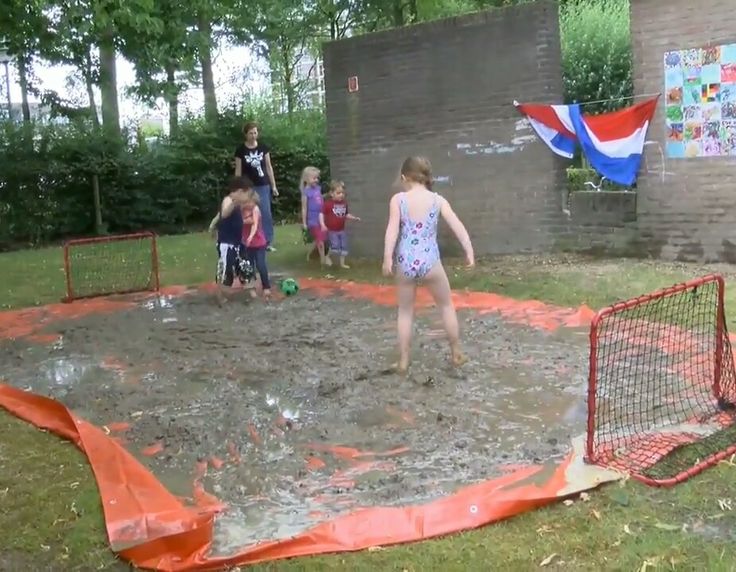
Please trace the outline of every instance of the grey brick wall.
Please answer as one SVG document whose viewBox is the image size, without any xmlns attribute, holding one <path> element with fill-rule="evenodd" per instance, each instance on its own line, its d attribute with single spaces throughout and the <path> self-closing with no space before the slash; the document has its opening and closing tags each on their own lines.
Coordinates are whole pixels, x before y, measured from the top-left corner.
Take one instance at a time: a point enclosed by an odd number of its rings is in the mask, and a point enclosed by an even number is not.
<svg viewBox="0 0 736 572">
<path fill-rule="evenodd" d="M 653 144 L 647 146 L 637 200 L 638 248 L 640 253 L 667 259 L 736 262 L 736 157 L 668 159 L 664 151 L 666 137 L 664 93 L 648 135 Z M 639 93 L 664 92 L 663 56 L 666 51 L 710 46 L 736 42 L 736 2 L 732 0 L 702 0 L 696 4 L 688 0 L 631 0 L 631 24 L 634 55 L 635 91 Z"/>
<path fill-rule="evenodd" d="M 536 137 L 511 104 L 514 99 L 530 102 L 560 103 L 562 92 L 557 3 L 545 0 L 536 3 L 481 13 L 327 43 L 324 48 L 328 141 L 333 176 L 346 181 L 351 210 L 364 220 L 350 225 L 351 251 L 360 256 L 381 256 L 390 192 L 401 162 L 407 155 L 420 154 L 430 157 L 437 177 L 436 190 L 448 198 L 468 228 L 479 254 L 551 250 L 559 233 L 566 229 L 559 190 L 564 183 L 565 162 L 557 159 Z M 347 93 L 348 77 L 358 76 L 359 92 Z M 457 252 L 444 231 L 442 245 L 445 252 Z"/>
</svg>

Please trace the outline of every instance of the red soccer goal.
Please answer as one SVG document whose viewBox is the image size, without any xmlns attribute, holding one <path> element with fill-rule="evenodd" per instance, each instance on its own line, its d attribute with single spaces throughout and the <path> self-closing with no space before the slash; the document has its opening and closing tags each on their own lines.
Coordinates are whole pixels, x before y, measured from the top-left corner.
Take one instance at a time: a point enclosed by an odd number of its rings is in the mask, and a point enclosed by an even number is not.
<svg viewBox="0 0 736 572">
<path fill-rule="evenodd" d="M 114 294 L 120 294 L 159 289 L 159 274 L 156 235 L 150 231 L 130 234 L 71 240 L 64 244 L 64 264 L 66 279 L 66 296 L 63 301 L 70 302 L 77 299 Z"/>
<path fill-rule="evenodd" d="M 650 485 L 669 486 L 682 482 L 736 452 L 736 371 L 724 313 L 724 279 L 716 275 L 710 275 L 602 309 L 591 323 L 588 398 L 587 462 L 617 468 Z"/>
</svg>

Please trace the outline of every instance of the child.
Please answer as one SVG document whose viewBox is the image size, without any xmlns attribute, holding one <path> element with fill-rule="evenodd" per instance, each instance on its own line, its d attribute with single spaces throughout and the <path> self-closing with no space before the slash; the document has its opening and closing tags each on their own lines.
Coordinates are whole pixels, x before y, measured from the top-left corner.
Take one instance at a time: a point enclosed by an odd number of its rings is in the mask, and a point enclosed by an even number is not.
<svg viewBox="0 0 736 572">
<path fill-rule="evenodd" d="M 326 233 L 324 232 L 320 223 L 320 216 L 323 206 L 322 190 L 319 184 L 319 177 L 320 173 L 318 169 L 314 167 L 308 166 L 303 171 L 301 176 L 300 187 L 302 195 L 302 206 L 301 211 L 303 228 L 308 230 L 314 239 L 315 244 L 320 256 L 321 264 L 329 266 L 332 264 L 330 259 L 325 255 L 325 243 Z M 307 256 L 309 261 L 312 248 Z"/>
<path fill-rule="evenodd" d="M 271 292 L 271 286 L 266 263 L 266 252 L 268 244 L 263 228 L 261 212 L 259 206 L 259 196 L 254 190 L 250 190 L 245 194 L 243 210 L 243 227 L 242 236 L 246 258 L 258 272 L 264 297 L 269 299 Z M 252 290 L 252 294 L 255 298 L 256 293 Z"/>
<path fill-rule="evenodd" d="M 347 254 L 347 234 L 345 230 L 346 220 L 360 221 L 359 217 L 354 216 L 348 212 L 348 207 L 345 197 L 345 190 L 343 181 L 332 181 L 330 184 L 330 200 L 326 201 L 320 214 L 320 223 L 323 231 L 326 232 L 329 239 L 330 250 L 330 254 L 335 253 L 340 256 L 340 266 L 346 269 L 350 268 L 345 262 Z"/>
<path fill-rule="evenodd" d="M 431 191 L 432 174 L 430 161 L 422 157 L 410 157 L 405 160 L 401 168 L 399 183 L 403 190 L 391 198 L 388 224 L 386 229 L 383 268 L 384 276 L 393 274 L 394 256 L 397 270 L 398 308 L 398 336 L 400 357 L 397 365 L 399 373 L 406 373 L 408 369 L 413 322 L 414 305 L 417 282 L 421 280 L 428 288 L 441 314 L 445 330 L 449 340 L 453 365 L 459 366 L 466 360 L 460 349 L 458 320 L 452 300 L 449 282 L 441 261 L 437 240 L 437 228 L 440 215 L 444 218 L 464 249 L 468 267 L 474 266 L 474 252 L 468 233 L 446 199 Z"/>
<path fill-rule="evenodd" d="M 218 301 L 220 305 L 224 300 L 225 289 L 231 287 L 238 272 L 239 252 L 242 238 L 243 224 L 241 209 L 244 204 L 246 193 L 252 188 L 252 184 L 245 177 L 233 177 L 229 184 L 229 194 L 222 200 L 219 212 L 212 220 L 209 229 L 211 233 L 217 227 L 217 248 L 218 258 L 216 276 L 216 282 L 219 286 L 218 293 Z"/>
</svg>

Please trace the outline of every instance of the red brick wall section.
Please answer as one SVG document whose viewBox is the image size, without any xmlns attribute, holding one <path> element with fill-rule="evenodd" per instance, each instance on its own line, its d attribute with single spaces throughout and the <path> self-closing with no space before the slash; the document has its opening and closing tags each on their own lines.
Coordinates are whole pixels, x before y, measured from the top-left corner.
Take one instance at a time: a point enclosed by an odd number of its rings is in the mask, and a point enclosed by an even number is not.
<svg viewBox="0 0 736 572">
<path fill-rule="evenodd" d="M 561 209 L 560 187 L 564 184 L 565 162 L 557 159 L 519 116 L 512 104 L 513 100 L 554 103 L 562 102 L 562 89 L 557 4 L 548 0 L 331 42 L 324 47 L 328 139 L 332 174 L 346 181 L 351 209 L 364 220 L 350 225 L 351 251 L 356 255 L 381 256 L 391 188 L 402 160 L 409 154 L 424 154 L 432 160 L 438 181 L 435 189 L 448 198 L 468 227 L 479 254 L 550 250 L 568 223 Z M 348 93 L 348 77 L 358 76 L 359 92 Z M 442 240 L 445 252 L 456 252 L 453 241 Z"/>
<path fill-rule="evenodd" d="M 736 262 L 736 157 L 668 159 L 664 151 L 666 135 L 664 93 L 648 135 L 653 144 L 647 146 L 637 197 L 638 253 L 666 259 L 701 261 L 717 261 Z M 664 92 L 664 75 L 663 58 L 666 51 L 704 47 L 736 42 L 736 0 L 631 0 L 631 23 L 634 58 L 635 93 Z"/>
</svg>

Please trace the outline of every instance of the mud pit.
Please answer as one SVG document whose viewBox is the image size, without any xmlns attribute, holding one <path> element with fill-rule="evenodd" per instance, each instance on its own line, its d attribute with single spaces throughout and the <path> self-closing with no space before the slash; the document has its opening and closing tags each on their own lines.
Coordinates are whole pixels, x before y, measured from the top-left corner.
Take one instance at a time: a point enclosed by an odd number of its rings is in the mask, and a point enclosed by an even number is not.
<svg viewBox="0 0 736 572">
<path fill-rule="evenodd" d="M 570 437 L 583 432 L 587 347 L 585 332 L 565 329 L 552 333 L 509 323 L 493 313 L 460 312 L 464 344 L 471 361 L 458 371 L 448 366 L 445 342 L 434 310 L 418 312 L 411 376 L 403 379 L 387 371 L 395 356 L 394 309 L 336 295 L 325 298 L 306 292 L 268 305 L 238 299 L 220 310 L 209 295 L 193 294 L 175 298 L 162 296 L 123 311 L 54 323 L 47 331 L 62 336 L 53 346 L 19 341 L 0 341 L 0 369 L 8 383 L 58 399 L 83 418 L 108 429 L 176 495 L 201 506 L 221 501 L 226 508 L 217 519 L 214 553 L 227 554 L 258 541 L 288 537 L 357 507 L 410 505 L 425 502 L 523 465 L 561 457 L 569 450 Z"/>
</svg>

